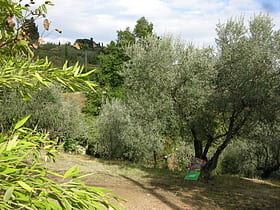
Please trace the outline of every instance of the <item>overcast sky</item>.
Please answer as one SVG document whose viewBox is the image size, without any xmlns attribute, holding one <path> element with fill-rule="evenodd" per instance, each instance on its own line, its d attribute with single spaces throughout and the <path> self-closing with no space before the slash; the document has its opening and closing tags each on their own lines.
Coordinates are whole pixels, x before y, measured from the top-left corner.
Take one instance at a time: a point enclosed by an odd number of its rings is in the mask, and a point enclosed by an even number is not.
<svg viewBox="0 0 280 210">
<path fill-rule="evenodd" d="M 261 12 L 268 13 L 274 19 L 275 29 L 280 29 L 280 0 L 51 0 L 56 6 L 49 6 L 48 18 L 51 22 L 51 29 L 58 28 L 64 32 L 60 34 L 54 31 L 46 32 L 43 35 L 43 39 L 54 42 L 59 42 L 71 41 L 72 43 L 79 38 L 88 38 L 92 37 L 97 42 L 109 43 L 112 40 L 116 40 L 116 30 L 123 30 L 127 27 L 134 28 L 137 20 L 143 16 L 154 25 L 154 30 L 157 35 L 162 35 L 165 33 L 171 33 L 182 38 L 188 42 L 192 42 L 200 46 L 214 43 L 215 35 L 215 27 L 218 22 L 225 22 L 228 18 L 243 15 L 248 19 Z M 37 3 L 44 2 L 40 0 L 33 0 Z"/>
</svg>

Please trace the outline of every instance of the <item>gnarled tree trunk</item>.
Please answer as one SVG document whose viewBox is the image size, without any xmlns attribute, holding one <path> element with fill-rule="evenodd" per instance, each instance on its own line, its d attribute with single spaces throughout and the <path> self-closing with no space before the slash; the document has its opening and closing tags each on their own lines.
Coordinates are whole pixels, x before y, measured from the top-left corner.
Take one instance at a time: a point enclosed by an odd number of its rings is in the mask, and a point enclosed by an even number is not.
<svg viewBox="0 0 280 210">
<path fill-rule="evenodd" d="M 208 162 L 206 157 L 203 157 L 203 160 L 207 161 L 205 165 L 203 166 L 201 170 L 201 174 L 200 178 L 203 180 L 208 180 L 210 178 L 211 174 L 211 172 L 215 169 L 216 169 L 218 162 L 220 156 L 225 148 L 226 148 L 230 141 L 233 137 L 231 134 L 227 134 L 229 135 L 226 135 L 224 142 L 219 146 L 214 154 L 210 160 Z"/>
</svg>

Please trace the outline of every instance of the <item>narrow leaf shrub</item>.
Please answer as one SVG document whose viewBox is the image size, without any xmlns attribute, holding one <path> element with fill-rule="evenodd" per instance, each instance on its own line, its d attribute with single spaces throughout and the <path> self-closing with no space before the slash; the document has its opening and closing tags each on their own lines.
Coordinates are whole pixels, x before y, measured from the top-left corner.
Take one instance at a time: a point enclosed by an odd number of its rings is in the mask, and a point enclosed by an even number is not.
<svg viewBox="0 0 280 210">
<path fill-rule="evenodd" d="M 17 91 L 5 88 L 2 94 L 0 105 L 0 115 L 2 116 L 0 120 L 2 131 L 6 130 L 19 119 L 29 114 L 32 116 L 26 124 L 27 127 L 32 128 L 37 127 L 37 130 L 44 132 L 49 132 L 52 139 L 59 138 L 60 142 L 65 142 L 65 149 L 70 151 L 75 150 L 74 146 L 86 144 L 89 138 L 89 128 L 84 116 L 80 111 L 78 105 L 72 101 L 66 100 L 63 94 L 62 89 L 57 86 L 53 86 L 49 87 L 43 87 L 39 90 L 31 93 L 30 99 L 26 102 L 21 99 L 20 95 Z"/>
<path fill-rule="evenodd" d="M 100 116 L 97 122 L 99 137 L 96 147 L 96 151 L 101 157 L 111 159 L 115 159 L 119 158 L 128 160 L 137 161 L 148 159 L 152 159 L 153 151 L 159 151 L 162 149 L 162 145 L 163 144 L 159 143 L 161 138 L 158 134 L 155 129 L 153 133 L 153 124 L 148 124 L 145 126 L 139 123 L 139 121 L 131 116 L 129 111 L 124 103 L 117 99 L 109 103 L 107 103 L 103 106 L 101 111 Z"/>
<path fill-rule="evenodd" d="M 80 175 L 81 171 L 76 166 L 71 168 L 63 175 L 52 172 L 47 169 L 41 161 L 43 155 L 53 159 L 57 153 L 56 142 L 50 140 L 48 135 L 26 128 L 20 127 L 21 122 L 16 124 L 18 128 L 2 134 L 0 136 L 0 209 L 51 209 L 55 210 L 60 209 L 106 209 L 104 208 L 119 209 L 107 200 L 119 202 L 114 195 L 107 194 L 111 191 L 104 189 L 85 185 L 81 180 L 82 176 Z M 49 177 L 56 177 L 56 179 L 63 179 L 62 183 L 55 182 Z"/>
</svg>

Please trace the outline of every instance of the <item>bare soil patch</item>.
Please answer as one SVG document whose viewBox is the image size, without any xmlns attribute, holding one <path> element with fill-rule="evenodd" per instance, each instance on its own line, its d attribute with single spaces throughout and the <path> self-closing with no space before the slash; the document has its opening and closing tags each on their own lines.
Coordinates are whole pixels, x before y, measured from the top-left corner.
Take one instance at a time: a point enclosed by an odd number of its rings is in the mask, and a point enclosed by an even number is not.
<svg viewBox="0 0 280 210">
<path fill-rule="evenodd" d="M 48 163 L 48 166 L 54 171 L 62 174 L 75 164 L 86 173 L 94 173 L 83 181 L 89 185 L 111 189 L 113 193 L 128 201 L 123 203 L 125 209 L 144 210 L 164 210 L 175 209 L 190 210 L 203 209 L 207 210 L 218 209 L 279 209 L 280 203 L 280 187 L 279 183 L 274 183 L 241 178 L 233 176 L 216 176 L 207 183 L 195 181 L 185 181 L 183 178 L 185 173 L 172 172 L 165 169 L 156 169 L 143 167 L 129 163 L 117 161 L 104 161 L 86 156 L 80 156 L 65 154 L 63 153 L 55 163 Z"/>
</svg>

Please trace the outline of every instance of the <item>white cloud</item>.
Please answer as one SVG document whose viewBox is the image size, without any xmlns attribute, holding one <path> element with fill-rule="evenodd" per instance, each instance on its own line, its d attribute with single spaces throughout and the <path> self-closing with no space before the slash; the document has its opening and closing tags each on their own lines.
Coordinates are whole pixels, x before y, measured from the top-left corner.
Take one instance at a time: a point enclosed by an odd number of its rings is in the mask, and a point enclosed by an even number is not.
<svg viewBox="0 0 280 210">
<path fill-rule="evenodd" d="M 206 0 L 208 1 L 202 0 L 170 0 L 168 1 L 167 1 L 171 7 L 176 8 L 183 8 L 187 10 L 208 10 L 206 11 L 212 10 L 216 10 L 221 8 L 225 5 L 224 1 L 214 0 Z"/>
<path fill-rule="evenodd" d="M 128 0 L 118 0 L 120 1 L 115 1 L 114 6 L 123 9 L 121 10 L 123 15 L 142 16 L 146 16 L 155 17 L 170 14 L 171 10 L 165 2 L 158 0 L 138 0 L 134 1 Z"/>
<path fill-rule="evenodd" d="M 179 35 L 187 41 L 192 41 L 196 44 L 201 45 L 214 43 L 215 31 L 215 26 L 219 21 L 223 22 L 233 16 L 237 16 L 243 14 L 248 18 L 254 14 L 258 14 L 264 8 L 259 0 L 166 0 L 78 0 L 52 0 L 57 5 L 49 8 L 49 17 L 52 21 L 52 28 L 59 28 L 64 32 L 61 34 L 54 33 L 49 34 L 48 39 L 74 40 L 78 38 L 88 38 L 92 37 L 98 42 L 103 42 L 107 43 L 116 39 L 116 30 L 123 30 L 127 27 L 133 28 L 136 22 L 140 17 L 145 16 L 149 21 L 153 23 L 155 32 L 160 35 L 167 32 L 173 33 Z M 279 11 L 271 14 L 278 28 L 280 25 Z"/>
</svg>

